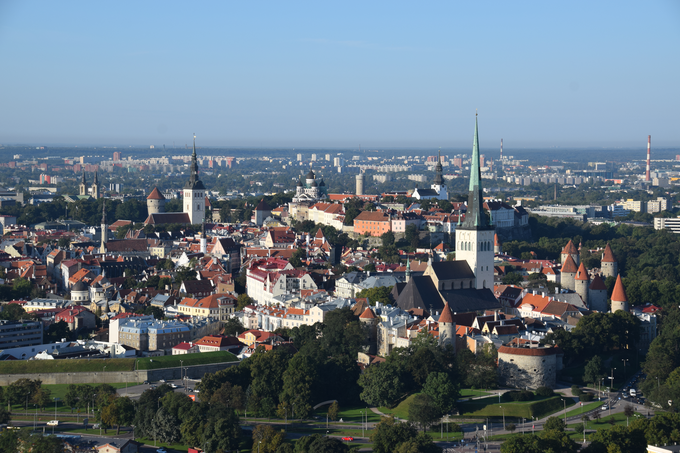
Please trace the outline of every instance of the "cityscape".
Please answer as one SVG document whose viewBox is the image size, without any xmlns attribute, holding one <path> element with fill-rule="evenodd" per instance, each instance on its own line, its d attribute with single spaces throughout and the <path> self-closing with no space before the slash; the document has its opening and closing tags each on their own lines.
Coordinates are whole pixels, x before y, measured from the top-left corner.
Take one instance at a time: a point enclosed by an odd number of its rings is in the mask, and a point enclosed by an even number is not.
<svg viewBox="0 0 680 453">
<path fill-rule="evenodd" d="M 19 1 L 0 4 L 0 51 L 13 68 L 1 76 L 7 85 L 0 131 L 0 403 L 0 450 L 4 452 L 375 453 L 497 452 L 508 453 L 680 453 L 680 203 L 680 147 L 676 58 L 668 58 L 680 40 L 680 7 L 660 0 L 648 5 L 576 2 L 574 11 L 561 5 L 488 3 L 488 21 L 475 25 L 476 5 L 430 4 L 313 5 L 264 3 L 260 6 L 207 2 L 190 9 L 178 2 L 110 5 L 40 3 L 39 13 Z M 644 50 L 654 70 L 643 83 L 644 67 L 619 71 Z M 658 25 L 646 36 L 625 31 L 642 18 Z M 477 78 L 461 72 L 459 64 L 480 66 Z M 503 77 L 491 77 L 494 56 L 503 64 Z M 177 23 L 185 36 L 167 33 Z M 145 63 L 146 73 L 128 69 Z"/>
</svg>

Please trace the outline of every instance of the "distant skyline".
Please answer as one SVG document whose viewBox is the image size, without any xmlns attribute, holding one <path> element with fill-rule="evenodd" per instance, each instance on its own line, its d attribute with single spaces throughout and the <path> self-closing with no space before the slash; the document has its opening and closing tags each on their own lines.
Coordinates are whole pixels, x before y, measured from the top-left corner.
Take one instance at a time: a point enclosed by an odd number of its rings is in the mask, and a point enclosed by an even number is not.
<svg viewBox="0 0 680 453">
<path fill-rule="evenodd" d="M 361 148 L 470 148 L 476 107 L 479 111 L 481 148 L 495 148 L 502 137 L 507 149 L 543 147 L 646 148 L 647 135 L 652 134 L 652 147 L 680 148 L 680 57 L 680 4 L 677 0 L 574 2 L 344 2 L 340 3 L 312 2 L 61 2 L 0 0 L 0 83 L 0 144 L 127 145 L 183 148 L 195 134 L 203 147 Z"/>
</svg>

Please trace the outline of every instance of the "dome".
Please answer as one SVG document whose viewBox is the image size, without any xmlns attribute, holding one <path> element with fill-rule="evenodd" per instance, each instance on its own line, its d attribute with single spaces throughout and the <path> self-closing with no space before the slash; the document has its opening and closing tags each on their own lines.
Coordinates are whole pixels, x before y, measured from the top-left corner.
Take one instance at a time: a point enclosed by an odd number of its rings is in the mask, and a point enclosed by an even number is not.
<svg viewBox="0 0 680 453">
<path fill-rule="evenodd" d="M 79 281 L 73 286 L 72 291 L 80 292 L 81 291 L 87 291 L 87 288 L 85 284 L 81 281 Z"/>
<path fill-rule="evenodd" d="M 318 185 L 315 180 L 311 183 L 311 187 L 318 187 Z"/>
<path fill-rule="evenodd" d="M 319 187 L 324 187 L 325 185 L 325 183 L 323 179 L 322 178 L 319 184 Z"/>
<path fill-rule="evenodd" d="M 296 185 L 298 186 L 296 187 L 302 187 L 303 185 L 302 181 L 299 179 Z"/>
<path fill-rule="evenodd" d="M 315 179 L 315 175 L 311 169 L 307 175 L 306 174 L 306 179 Z"/>
</svg>

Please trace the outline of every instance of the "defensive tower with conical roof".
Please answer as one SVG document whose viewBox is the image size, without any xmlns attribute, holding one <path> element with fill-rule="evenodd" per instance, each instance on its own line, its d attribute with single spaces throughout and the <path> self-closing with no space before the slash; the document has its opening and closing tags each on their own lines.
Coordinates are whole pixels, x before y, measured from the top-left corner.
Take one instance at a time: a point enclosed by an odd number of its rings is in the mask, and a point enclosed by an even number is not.
<svg viewBox="0 0 680 453">
<path fill-rule="evenodd" d="M 614 277 L 618 275 L 618 263 L 614 255 L 609 243 L 607 243 L 606 247 L 605 247 L 601 261 L 601 269 L 602 273 L 605 277 Z"/>
<path fill-rule="evenodd" d="M 461 226 L 457 226 L 455 233 L 456 241 L 456 261 L 464 260 L 468 262 L 470 268 L 475 276 L 475 289 L 489 288 L 493 289 L 494 277 L 494 252 L 493 248 L 494 238 L 494 226 L 491 225 L 483 207 L 483 193 L 482 189 L 478 132 L 478 122 L 476 114 L 472 154 L 467 213 Z"/>
<path fill-rule="evenodd" d="M 183 198 L 184 212 L 188 214 L 191 224 L 202 224 L 205 218 L 205 187 L 198 176 L 198 168 L 195 141 L 196 137 L 194 133 L 193 146 L 190 168 L 191 173 L 189 181 L 187 181 L 183 190 Z"/>
<path fill-rule="evenodd" d="M 617 278 L 611 298 L 611 312 L 613 313 L 620 310 L 628 311 L 628 302 L 626 293 L 622 281 L 620 274 L 617 277 Z"/>
<path fill-rule="evenodd" d="M 590 282 L 588 273 L 585 267 L 584 263 L 580 263 L 580 265 L 575 276 L 574 280 L 575 292 L 580 295 L 583 301 L 585 306 L 589 306 L 589 290 Z"/>
<path fill-rule="evenodd" d="M 567 255 L 561 270 L 561 284 L 562 288 L 571 290 L 575 290 L 575 278 L 578 268 L 571 255 L 567 253 Z"/>
<path fill-rule="evenodd" d="M 446 302 L 438 321 L 439 329 L 439 343 L 441 346 L 445 346 L 449 345 L 453 347 L 454 353 L 456 348 L 456 325 L 453 319 L 452 313 L 448 303 Z"/>
<path fill-rule="evenodd" d="M 159 191 L 157 187 L 154 188 L 147 198 L 147 205 L 148 215 L 156 214 L 165 212 L 165 205 L 166 199 L 163 194 Z"/>
<path fill-rule="evenodd" d="M 606 313 L 608 308 L 607 305 L 607 288 L 604 282 L 600 276 L 596 274 L 589 286 L 588 307 L 591 310 Z"/>
<path fill-rule="evenodd" d="M 502 254 L 502 244 L 498 235 L 499 234 L 495 234 L 494 237 L 494 254 Z"/>
<path fill-rule="evenodd" d="M 563 249 L 561 253 L 561 264 L 565 265 L 564 264 L 568 256 L 572 256 L 571 257 L 577 267 L 580 263 L 580 256 L 578 250 L 574 244 L 571 239 L 569 241 Z"/>
</svg>

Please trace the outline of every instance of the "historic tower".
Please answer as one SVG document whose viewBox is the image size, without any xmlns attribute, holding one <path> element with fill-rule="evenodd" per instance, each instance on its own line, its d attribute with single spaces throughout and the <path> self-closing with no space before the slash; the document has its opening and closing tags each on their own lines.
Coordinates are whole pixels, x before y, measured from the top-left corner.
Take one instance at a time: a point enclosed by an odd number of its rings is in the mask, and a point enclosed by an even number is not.
<svg viewBox="0 0 680 453">
<path fill-rule="evenodd" d="M 443 200 L 448 200 L 447 188 L 444 182 L 442 174 L 442 170 L 441 157 L 440 152 L 438 156 L 438 161 L 435 167 L 436 174 L 432 186 L 431 184 L 431 189 L 435 190 L 439 194 L 438 199 Z"/>
<path fill-rule="evenodd" d="M 564 265 L 568 256 L 572 256 L 571 257 L 577 267 L 580 263 L 580 258 L 579 251 L 573 243 L 571 239 L 563 249 L 561 253 L 561 264 Z"/>
<path fill-rule="evenodd" d="M 93 198 L 98 199 L 99 197 L 99 189 L 98 174 L 96 171 L 95 174 L 93 182 L 91 189 Z"/>
<path fill-rule="evenodd" d="M 567 254 L 566 258 L 561 269 L 561 284 L 562 288 L 571 290 L 575 290 L 575 280 L 576 274 L 578 270 L 577 265 L 571 255 L 572 254 Z"/>
<path fill-rule="evenodd" d="M 105 201 L 104 199 L 102 211 L 101 230 L 101 238 L 100 253 L 105 254 L 106 252 L 107 233 L 108 233 L 107 227 L 106 212 Z"/>
<path fill-rule="evenodd" d="M 588 309 L 606 313 L 607 311 L 607 287 L 600 276 L 596 275 L 593 279 L 589 287 L 588 300 Z"/>
<path fill-rule="evenodd" d="M 475 276 L 475 289 L 493 288 L 494 278 L 494 252 L 493 248 L 494 238 L 494 228 L 489 221 L 483 207 L 484 202 L 481 181 L 480 159 L 478 133 L 478 123 L 476 114 L 469 189 L 468 207 L 464 222 L 455 229 L 456 245 L 456 261 L 466 260 Z"/>
<path fill-rule="evenodd" d="M 155 186 L 153 190 L 147 198 L 147 209 L 149 215 L 153 214 L 164 213 L 165 211 L 165 202 L 166 200 L 162 193 Z"/>
<path fill-rule="evenodd" d="M 628 305 L 627 296 L 623 285 L 622 280 L 620 275 L 618 275 L 611 298 L 611 312 L 613 313 L 620 310 L 628 311 Z"/>
<path fill-rule="evenodd" d="M 191 224 L 194 225 L 203 223 L 205 216 L 205 187 L 198 177 L 198 168 L 195 144 L 195 136 L 194 134 L 193 150 L 190 168 L 191 174 L 190 179 L 185 185 L 183 191 L 184 212 L 188 214 Z"/>
<path fill-rule="evenodd" d="M 439 344 L 443 346 L 451 345 L 455 353 L 456 345 L 456 325 L 453 319 L 451 311 L 448 302 L 446 302 L 438 321 L 439 327 Z"/>
<path fill-rule="evenodd" d="M 601 261 L 601 269 L 602 273 L 605 277 L 614 277 L 618 275 L 618 265 L 617 261 L 608 242 L 605 248 Z"/>
<path fill-rule="evenodd" d="M 494 254 L 502 254 L 502 245 L 500 240 L 497 234 L 495 234 L 494 237 Z"/>
<path fill-rule="evenodd" d="M 79 196 L 83 196 L 87 195 L 87 186 L 85 172 L 83 169 L 82 173 L 81 182 L 79 186 Z"/>
<path fill-rule="evenodd" d="M 580 267 L 578 269 L 574 279 L 574 289 L 576 293 L 580 295 L 586 307 L 589 306 L 589 288 L 590 284 L 589 277 L 588 273 L 583 263 L 580 263 Z"/>
</svg>

